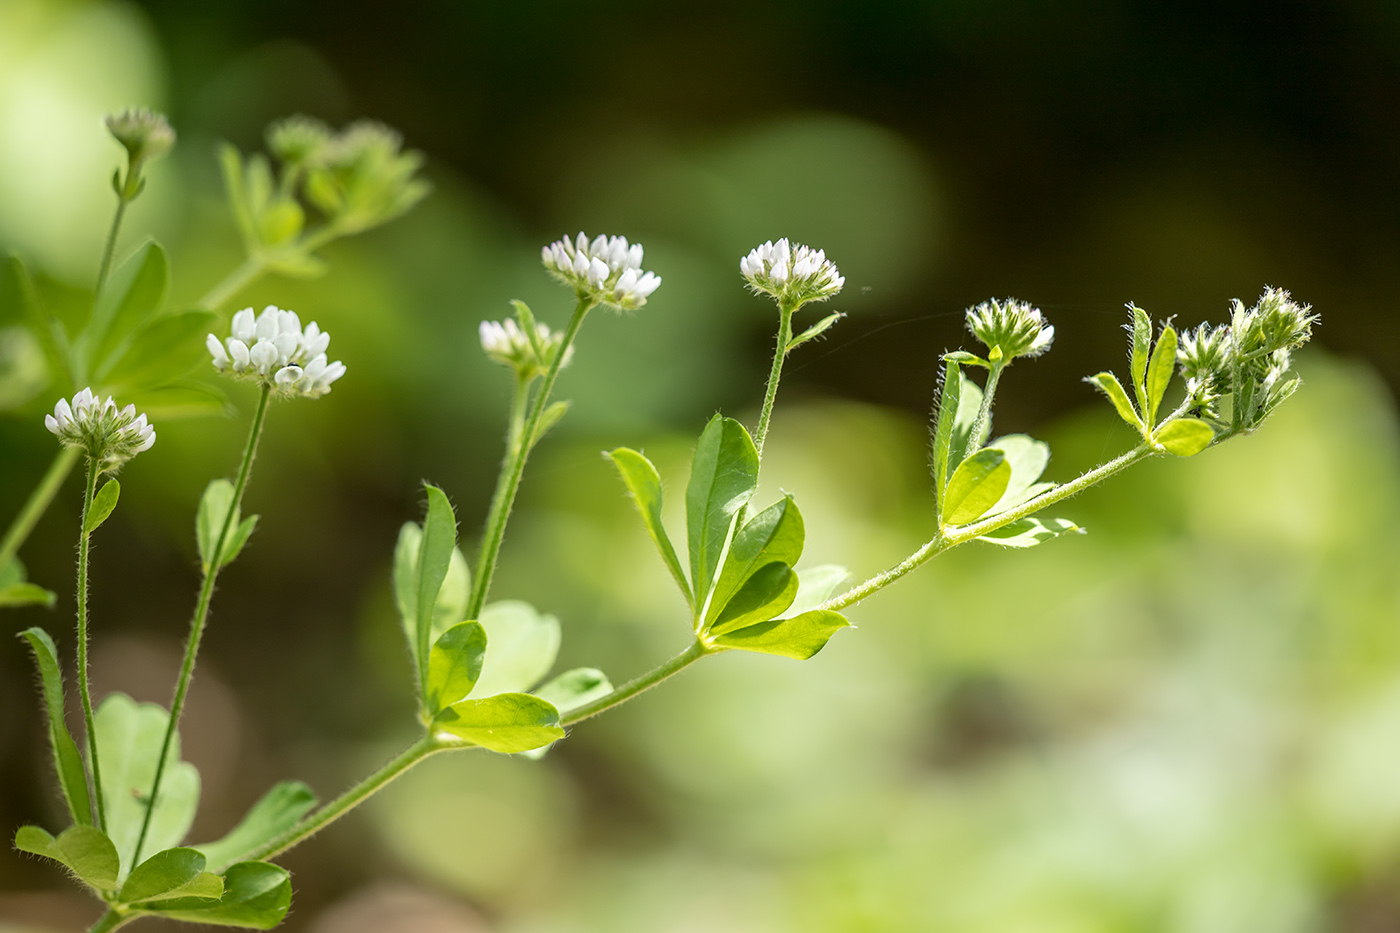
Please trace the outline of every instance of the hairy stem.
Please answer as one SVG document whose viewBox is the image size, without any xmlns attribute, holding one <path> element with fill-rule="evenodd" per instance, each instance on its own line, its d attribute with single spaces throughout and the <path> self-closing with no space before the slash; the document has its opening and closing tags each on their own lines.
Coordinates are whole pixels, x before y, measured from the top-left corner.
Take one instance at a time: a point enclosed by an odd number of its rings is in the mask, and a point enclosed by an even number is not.
<svg viewBox="0 0 1400 933">
<path fill-rule="evenodd" d="M 59 452 L 10 525 L 0 543 L 0 568 L 4 567 L 12 560 L 50 504 L 80 456 L 82 449 L 64 447 Z"/>
<path fill-rule="evenodd" d="M 97 464 L 89 456 L 80 531 L 77 582 L 77 658 L 79 689 L 84 718 L 90 765 L 93 781 L 97 827 L 105 832 L 105 807 L 103 799 L 96 735 L 89 684 L 87 646 L 88 641 L 87 622 L 87 600 L 90 539 L 88 521 L 93 502 L 99 470 Z"/>
<path fill-rule="evenodd" d="M 507 498 L 507 477 L 512 474 L 517 460 L 523 457 L 525 416 L 529 400 L 529 390 L 530 380 L 517 376 L 510 412 L 504 451 L 497 482 L 489 509 L 485 527 L 491 529 L 504 524 L 503 517 L 508 509 Z M 475 618 L 475 613 L 469 612 L 468 618 Z M 477 576 L 482 571 L 479 565 Z"/>
<path fill-rule="evenodd" d="M 129 915 L 110 907 L 88 930 L 87 933 L 110 933 L 125 925 L 133 920 L 137 919 L 137 915 Z"/>
<path fill-rule="evenodd" d="M 226 277 L 212 288 L 196 303 L 196 307 L 211 310 L 216 310 L 230 300 L 235 294 L 262 275 L 265 270 L 265 264 L 260 257 L 249 256 Z"/>
<path fill-rule="evenodd" d="M 1005 361 L 999 360 L 991 364 L 983 393 L 982 401 L 969 435 L 969 445 L 972 449 L 966 451 L 970 455 L 982 446 L 985 434 L 989 433 L 992 404 L 1001 374 L 1006 365 Z M 956 469 L 956 465 L 950 464 L 950 472 Z"/>
<path fill-rule="evenodd" d="M 1144 444 L 1082 475 L 1069 483 L 1057 486 L 1013 508 L 973 523 L 946 529 L 897 565 L 826 601 L 818 608 L 826 610 L 840 610 L 867 598 L 938 554 L 998 529 L 1076 494 L 1139 461 L 1154 455 L 1156 451 Z"/>
<path fill-rule="evenodd" d="M 586 315 L 596 302 L 591 298 L 581 296 L 547 372 L 534 397 L 517 449 L 513 452 L 508 449 L 499 477 L 490 515 L 485 530 L 466 616 L 470 620 L 477 619 L 487 596 L 508 520 L 541 419 L 548 405 L 551 392 L 568 351 L 579 330 Z"/>
<path fill-rule="evenodd" d="M 451 747 L 438 744 L 431 735 L 425 735 L 373 774 L 358 783 L 339 797 L 310 814 L 290 830 L 242 856 L 239 860 L 264 860 L 273 858 L 304 841 L 360 804 L 401 775 L 431 755 Z"/>
<path fill-rule="evenodd" d="M 112 264 L 119 232 L 129 200 L 124 193 L 118 192 L 118 202 L 105 244 L 96 281 L 96 292 L 100 293 L 107 280 Z"/>
<path fill-rule="evenodd" d="M 756 449 L 761 459 L 763 447 L 775 402 L 782 370 L 792 335 L 792 319 L 794 310 L 784 303 L 780 307 L 780 324 L 774 356 L 754 441 Z"/>
<path fill-rule="evenodd" d="M 561 725 L 567 726 L 595 716 L 628 700 L 654 687 L 705 656 L 719 652 L 696 640 L 684 651 L 656 668 L 630 681 L 607 695 L 573 710 L 561 717 Z"/>
<path fill-rule="evenodd" d="M 178 726 L 207 618 L 213 591 L 222 561 L 223 550 L 227 541 L 235 515 L 239 512 L 264 423 L 271 387 L 264 385 L 250 429 L 231 502 L 212 551 L 199 594 L 171 707 L 170 716 L 150 793 L 146 802 L 146 810 L 131 864 L 139 864 L 142 848 L 148 833 L 163 775 Z"/>
</svg>

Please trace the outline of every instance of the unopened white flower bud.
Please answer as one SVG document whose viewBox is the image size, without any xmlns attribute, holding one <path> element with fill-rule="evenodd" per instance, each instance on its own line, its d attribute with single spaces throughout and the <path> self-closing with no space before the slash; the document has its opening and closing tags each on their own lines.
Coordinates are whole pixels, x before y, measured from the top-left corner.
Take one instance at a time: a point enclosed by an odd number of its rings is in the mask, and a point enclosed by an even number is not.
<svg viewBox="0 0 1400 933">
<path fill-rule="evenodd" d="M 94 394 L 90 388 L 84 388 L 73 397 L 72 402 L 62 398 L 57 402 L 53 414 L 45 417 L 45 427 L 60 439 L 65 446 L 81 448 L 104 469 L 113 469 L 152 446 L 157 436 L 144 414 L 137 414 L 132 403 L 119 410 L 113 398 L 102 399 Z"/>
<path fill-rule="evenodd" d="M 625 238 L 598 236 L 591 241 L 581 231 L 576 239 L 563 238 L 543 248 L 541 254 L 543 264 L 557 279 L 573 287 L 581 296 L 618 309 L 631 310 L 642 306 L 661 283 L 660 276 L 642 270 L 644 250 L 640 244 L 629 244 Z"/>
<path fill-rule="evenodd" d="M 839 293 L 845 281 L 834 263 L 826 258 L 824 251 L 799 244 L 794 246 L 785 237 L 776 241 L 768 241 L 752 250 L 740 260 L 740 270 L 752 291 L 770 295 L 791 311 L 807 303 L 825 300 Z"/>
<path fill-rule="evenodd" d="M 298 314 L 269 305 L 256 317 L 250 307 L 233 314 L 230 336 L 222 341 L 212 333 L 205 339 L 216 370 L 270 387 L 280 394 L 314 398 L 326 394 L 334 381 L 344 374 L 346 368 L 340 363 L 327 363 L 325 354 L 331 337 L 313 321 L 303 329 Z"/>
</svg>

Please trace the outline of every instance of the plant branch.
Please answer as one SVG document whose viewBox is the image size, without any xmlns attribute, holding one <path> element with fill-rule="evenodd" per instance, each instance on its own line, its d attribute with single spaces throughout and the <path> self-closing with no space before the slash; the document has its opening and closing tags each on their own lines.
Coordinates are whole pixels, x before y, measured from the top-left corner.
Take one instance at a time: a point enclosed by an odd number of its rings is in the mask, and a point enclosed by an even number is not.
<svg viewBox="0 0 1400 933">
<path fill-rule="evenodd" d="M 125 914 L 115 908 L 110 908 L 88 929 L 87 933 L 111 933 L 135 919 L 140 915 Z"/>
<path fill-rule="evenodd" d="M 259 256 L 249 256 L 226 277 L 212 288 L 196 303 L 196 307 L 211 310 L 216 310 L 231 299 L 235 294 L 262 275 L 265 270 L 265 263 Z"/>
<path fill-rule="evenodd" d="M 112 264 L 117 240 L 129 200 L 123 192 L 118 192 L 118 202 L 105 244 L 96 281 L 96 292 L 100 293 L 107 280 Z M 128 169 L 128 177 L 132 170 Z"/>
<path fill-rule="evenodd" d="M 77 582 L 77 660 L 79 685 L 94 791 L 97 827 L 105 832 L 106 826 L 96 735 L 89 684 L 87 648 L 88 638 L 87 600 L 90 539 L 88 523 L 100 470 L 90 456 L 88 461 L 84 500 L 81 517 Z"/>
<path fill-rule="evenodd" d="M 754 439 L 755 446 L 761 460 L 762 452 L 775 402 L 783 366 L 792 336 L 792 319 L 795 309 L 791 308 L 785 303 L 780 303 L 780 323 L 776 347 L 757 428 Z"/>
<path fill-rule="evenodd" d="M 624 702 L 654 687 L 704 657 L 722 650 L 709 648 L 697 640 L 684 651 L 656 668 L 632 680 L 603 697 L 570 711 L 561 717 L 561 726 L 567 726 L 595 716 Z"/>
</svg>

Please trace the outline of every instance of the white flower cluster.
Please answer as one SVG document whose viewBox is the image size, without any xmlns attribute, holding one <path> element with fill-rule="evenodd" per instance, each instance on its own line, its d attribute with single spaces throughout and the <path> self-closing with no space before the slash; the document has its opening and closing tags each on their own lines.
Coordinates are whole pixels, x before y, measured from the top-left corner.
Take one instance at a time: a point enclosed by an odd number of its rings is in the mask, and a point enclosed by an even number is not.
<svg viewBox="0 0 1400 933">
<path fill-rule="evenodd" d="M 60 438 L 64 445 L 84 449 L 90 457 L 111 469 L 152 447 L 157 435 L 143 413 L 138 415 L 132 403 L 119 410 L 111 396 L 103 400 L 92 392 L 90 387 L 77 392 L 71 402 L 61 398 L 55 406 L 54 414 L 45 416 L 45 424 L 48 430 Z"/>
<path fill-rule="evenodd" d="M 495 361 L 514 368 L 521 378 L 528 379 L 543 375 L 551 364 L 564 335 L 552 332 L 548 326 L 542 323 L 535 323 L 536 340 L 543 351 L 543 358 L 536 352 L 535 345 L 514 319 L 508 319 L 502 322 L 484 321 L 480 324 L 479 331 L 481 345 L 488 357 Z M 567 366 L 573 357 L 574 348 L 571 344 L 566 350 L 560 367 Z"/>
<path fill-rule="evenodd" d="M 992 299 L 966 310 L 966 325 L 969 331 L 991 351 L 989 358 L 994 362 L 1002 358 L 1008 363 L 1016 357 L 1036 357 L 1047 351 L 1053 342 L 1055 328 L 1047 324 L 1041 311 L 1026 302 L 1009 298 L 1000 301 Z"/>
<path fill-rule="evenodd" d="M 566 237 L 542 248 L 542 263 L 556 278 L 603 303 L 620 309 L 631 310 L 642 306 L 661 283 L 662 279 L 651 272 L 642 270 L 643 248 L 640 244 L 629 244 L 625 237 L 598 236 L 590 242 L 585 233 L 580 232 L 575 240 Z"/>
<path fill-rule="evenodd" d="M 223 342 L 210 333 L 206 340 L 215 368 L 267 385 L 284 394 L 316 398 L 329 392 L 332 383 L 345 374 L 347 368 L 340 361 L 328 362 L 325 353 L 331 337 L 313 321 L 303 330 L 295 312 L 269 305 L 255 318 L 252 308 L 246 308 L 234 314 L 231 324 L 231 335 Z"/>
<path fill-rule="evenodd" d="M 786 237 L 775 242 L 769 241 L 757 247 L 740 260 L 740 270 L 752 290 L 770 295 L 794 310 L 807 302 L 824 300 L 840 293 L 845 281 L 835 264 L 826 258 L 824 251 L 799 244 L 791 245 Z"/>
</svg>

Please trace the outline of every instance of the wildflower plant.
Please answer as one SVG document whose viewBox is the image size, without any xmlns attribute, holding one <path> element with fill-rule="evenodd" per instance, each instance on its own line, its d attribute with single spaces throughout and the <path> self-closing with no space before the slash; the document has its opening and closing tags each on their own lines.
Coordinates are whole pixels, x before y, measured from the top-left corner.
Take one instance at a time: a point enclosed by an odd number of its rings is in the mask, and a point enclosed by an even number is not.
<svg viewBox="0 0 1400 933">
<path fill-rule="evenodd" d="M 1043 511 L 1141 461 L 1162 455 L 1188 457 L 1255 429 L 1298 387 L 1290 356 L 1308 340 L 1317 316 L 1272 288 L 1252 308 L 1235 302 L 1228 323 L 1182 333 L 1130 305 L 1128 389 L 1109 371 L 1088 377 L 1139 438 L 1133 449 L 1064 483 L 1042 481 L 1050 447 L 1026 434 L 993 435 L 994 398 L 1007 367 L 1049 351 L 1055 331 L 1038 308 L 1017 299 L 991 300 L 966 310 L 966 325 L 980 348 L 944 353 L 932 432 L 933 492 L 927 542 L 894 566 L 846 587 L 847 569 L 809 560 L 804 519 L 793 493 L 766 504 L 755 499 L 782 372 L 789 355 L 841 321 L 834 311 L 794 336 L 793 319 L 806 305 L 838 298 L 846 279 L 822 250 L 781 239 L 764 243 L 739 259 L 742 283 L 775 303 L 779 324 L 773 362 L 755 431 L 721 413 L 708 420 L 696 442 L 684 496 L 685 528 L 673 538 L 664 521 L 661 475 L 641 451 L 621 446 L 606 453 L 688 611 L 677 627 L 680 653 L 618 686 L 593 666 L 554 673 L 562 626 L 524 601 L 489 601 L 494 571 L 530 454 L 568 409 L 551 396 L 590 311 L 600 305 L 637 312 L 655 295 L 663 280 L 645 267 L 643 247 L 623 237 L 577 234 L 542 248 L 544 270 L 572 291 L 573 307 L 561 328 L 550 328 L 520 301 L 512 318 L 480 324 L 481 351 L 510 371 L 515 383 L 502 462 L 474 561 L 459 544 L 458 524 L 446 493 L 426 483 L 423 520 L 403 523 L 388 562 L 416 697 L 418 739 L 376 771 L 325 804 L 300 780 L 276 783 L 221 839 L 186 846 L 199 798 L 199 774 L 180 754 L 179 726 L 219 574 L 251 541 L 259 519 L 241 511 L 272 398 L 323 399 L 347 368 L 328 359 L 329 334 L 276 305 L 234 313 L 226 337 L 209 310 L 160 315 L 165 255 L 149 243 L 97 288 L 90 325 L 71 336 L 29 300 L 36 333 L 52 344 L 54 371 L 93 385 L 58 403 L 44 425 L 89 466 L 78 539 L 76 669 L 84 729 L 76 739 L 66 724 L 61 656 L 51 636 L 38 626 L 22 633 L 37 660 L 55 770 L 71 824 L 56 834 L 35 825 L 17 830 L 15 847 L 62 864 L 104 904 L 105 913 L 90 929 L 105 933 L 143 916 L 254 929 L 275 928 L 290 909 L 293 880 L 277 859 L 434 754 L 467 750 L 539 756 L 570 729 L 650 689 L 700 660 L 736 650 L 804 661 L 824 649 L 859 603 L 944 551 L 975 541 L 1023 549 L 1084 529 Z M 177 384 L 198 363 L 209 372 L 254 383 L 259 396 L 234 480 L 216 478 L 207 485 L 193 521 L 202 575 L 170 709 L 114 694 L 93 705 L 87 672 L 89 539 L 116 506 L 121 487 L 106 475 L 153 444 L 156 432 L 130 396 Z M 357 124 L 339 134 L 304 117 L 275 124 L 267 141 L 282 170 L 275 181 L 267 158 L 222 151 L 231 202 L 248 250 L 246 263 L 212 293 L 220 304 L 254 273 L 320 271 L 312 252 L 326 241 L 391 219 L 423 195 L 416 155 L 403 152 L 397 135 L 376 124 Z M 52 602 L 24 578 L 14 552 L 67 472 L 54 467 L 7 536 L 0 568 L 0 603 Z M 134 171 L 161 146 L 160 121 L 119 121 Z M 320 227 L 308 228 L 303 201 L 322 212 Z"/>
</svg>

